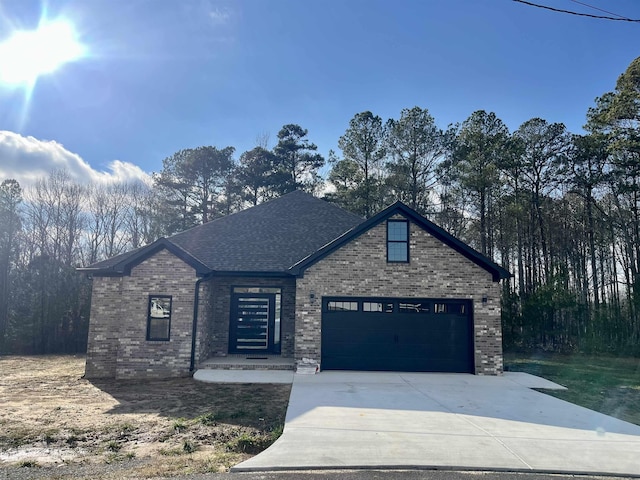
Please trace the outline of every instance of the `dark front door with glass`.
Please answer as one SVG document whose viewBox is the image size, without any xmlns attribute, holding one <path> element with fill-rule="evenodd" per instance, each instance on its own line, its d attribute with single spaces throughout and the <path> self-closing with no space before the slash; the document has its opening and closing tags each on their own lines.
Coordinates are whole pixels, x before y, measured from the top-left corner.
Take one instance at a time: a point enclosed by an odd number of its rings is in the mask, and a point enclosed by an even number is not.
<svg viewBox="0 0 640 480">
<path fill-rule="evenodd" d="M 231 300 L 231 313 L 230 332 L 229 353 L 238 353 L 254 354 L 265 353 L 279 353 L 280 346 L 279 337 L 279 324 L 276 326 L 276 311 L 279 307 L 275 293 L 237 293 L 233 292 Z"/>
</svg>

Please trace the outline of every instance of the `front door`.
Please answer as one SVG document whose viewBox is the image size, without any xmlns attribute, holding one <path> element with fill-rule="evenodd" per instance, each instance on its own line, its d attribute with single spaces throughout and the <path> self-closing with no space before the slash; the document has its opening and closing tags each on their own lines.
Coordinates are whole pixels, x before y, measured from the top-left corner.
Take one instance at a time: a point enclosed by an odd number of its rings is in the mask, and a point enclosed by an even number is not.
<svg viewBox="0 0 640 480">
<path fill-rule="evenodd" d="M 229 353 L 276 353 L 274 344 L 276 295 L 272 293 L 232 293 L 231 300 L 230 334 Z"/>
</svg>

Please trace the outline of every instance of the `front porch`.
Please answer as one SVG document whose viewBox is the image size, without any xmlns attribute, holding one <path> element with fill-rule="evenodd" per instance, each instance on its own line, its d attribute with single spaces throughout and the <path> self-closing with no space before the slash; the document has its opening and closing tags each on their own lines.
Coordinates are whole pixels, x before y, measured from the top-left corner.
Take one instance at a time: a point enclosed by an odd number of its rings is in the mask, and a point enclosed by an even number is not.
<svg viewBox="0 0 640 480">
<path fill-rule="evenodd" d="M 277 355 L 259 354 L 230 354 L 223 356 L 213 356 L 200 363 L 199 369 L 214 370 L 275 370 L 294 371 L 296 367 L 294 358 Z"/>
<path fill-rule="evenodd" d="M 193 377 L 195 380 L 212 383 L 280 383 L 285 384 L 292 383 L 296 366 L 294 359 L 275 355 L 259 355 L 229 354 L 231 355 L 211 357 L 201 363 Z"/>
<path fill-rule="evenodd" d="M 203 283 L 200 307 L 200 322 L 197 341 L 198 345 L 196 364 L 199 368 L 227 370 L 295 370 L 294 351 L 295 321 L 295 277 L 252 277 L 231 276 L 217 276 Z"/>
</svg>

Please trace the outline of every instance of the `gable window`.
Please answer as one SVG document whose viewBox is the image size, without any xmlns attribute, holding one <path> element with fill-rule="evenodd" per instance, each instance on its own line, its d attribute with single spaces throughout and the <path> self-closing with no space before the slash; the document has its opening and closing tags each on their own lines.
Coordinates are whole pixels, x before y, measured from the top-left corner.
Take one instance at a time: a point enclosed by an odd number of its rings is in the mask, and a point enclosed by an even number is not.
<svg viewBox="0 0 640 480">
<path fill-rule="evenodd" d="M 409 224 L 407 220 L 388 220 L 387 225 L 387 262 L 408 263 L 409 261 Z"/>
<path fill-rule="evenodd" d="M 147 333 L 146 339 L 149 341 L 170 341 L 170 336 L 171 315 L 172 307 L 172 297 L 165 295 L 149 295 L 148 306 Z"/>
</svg>

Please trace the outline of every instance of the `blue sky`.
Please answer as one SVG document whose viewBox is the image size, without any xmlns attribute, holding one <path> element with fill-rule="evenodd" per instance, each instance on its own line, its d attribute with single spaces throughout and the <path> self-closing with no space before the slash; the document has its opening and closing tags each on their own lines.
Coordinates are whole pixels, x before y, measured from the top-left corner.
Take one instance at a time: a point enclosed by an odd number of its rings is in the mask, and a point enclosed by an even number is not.
<svg viewBox="0 0 640 480">
<path fill-rule="evenodd" d="M 402 108 L 427 107 L 441 127 L 464 120 L 476 109 L 492 110 L 513 130 L 528 119 L 539 116 L 553 122 L 564 122 L 571 132 L 579 133 L 595 97 L 613 89 L 617 78 L 640 53 L 640 23 L 598 20 L 550 12 L 507 0 L 322 0 L 222 0 L 0 0 L 0 43 L 16 30 L 36 28 L 41 18 L 65 18 L 74 25 L 87 55 L 39 78 L 32 90 L 0 84 L 0 180 L 10 175 L 27 182 L 28 174 L 62 166 L 97 179 L 95 171 L 124 176 L 161 170 L 162 159 L 183 148 L 205 145 L 236 146 L 236 157 L 256 145 L 256 139 L 267 134 L 273 147 L 281 125 L 294 122 L 309 130 L 309 139 L 318 145 L 320 153 L 328 155 L 354 114 L 368 109 L 385 119 L 398 117 Z M 640 18 L 640 0 L 585 0 L 589 4 L 632 18 Z M 570 0 L 537 0 L 550 6 L 594 14 L 600 13 Z"/>
</svg>

